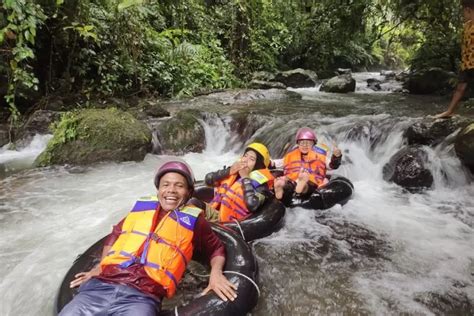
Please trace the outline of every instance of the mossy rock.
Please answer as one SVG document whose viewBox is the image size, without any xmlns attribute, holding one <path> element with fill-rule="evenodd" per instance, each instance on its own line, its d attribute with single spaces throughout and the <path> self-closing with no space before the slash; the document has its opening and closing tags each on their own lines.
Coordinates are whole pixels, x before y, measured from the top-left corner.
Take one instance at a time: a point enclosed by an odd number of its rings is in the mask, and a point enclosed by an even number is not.
<svg viewBox="0 0 474 316">
<path fill-rule="evenodd" d="M 117 109 L 110 109 L 88 109 L 75 112 L 68 112 L 63 115 L 60 121 L 54 128 L 54 136 L 49 142 L 45 151 L 35 161 L 36 166 L 45 166 L 59 164 L 72 164 L 85 165 L 105 161 L 141 161 L 151 148 L 151 132 L 145 124 L 137 120 L 130 114 Z"/>
<path fill-rule="evenodd" d="M 158 134 L 163 153 L 170 154 L 183 154 L 189 152 L 201 152 L 205 147 L 205 134 L 204 129 L 198 119 L 203 117 L 198 110 L 184 110 L 177 113 L 176 116 L 164 122 L 158 128 Z"/>
</svg>

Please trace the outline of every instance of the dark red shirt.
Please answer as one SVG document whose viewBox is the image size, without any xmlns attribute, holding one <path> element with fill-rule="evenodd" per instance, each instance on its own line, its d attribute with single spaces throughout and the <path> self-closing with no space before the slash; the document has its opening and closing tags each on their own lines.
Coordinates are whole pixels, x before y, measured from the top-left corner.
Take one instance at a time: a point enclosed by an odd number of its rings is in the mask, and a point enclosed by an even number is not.
<svg viewBox="0 0 474 316">
<path fill-rule="evenodd" d="M 106 266 L 97 278 L 105 282 L 118 283 L 131 286 L 145 293 L 161 299 L 166 296 L 166 291 L 163 287 L 148 276 L 143 266 L 139 264 L 134 264 L 127 268 L 121 268 L 116 265 L 110 265 Z M 221 241 L 212 230 L 209 224 L 201 213 L 196 222 L 192 243 L 193 243 L 194 252 L 197 252 L 210 260 L 216 256 L 225 256 L 225 249 Z M 113 231 L 106 240 L 104 246 L 111 246 L 118 238 L 122 231 L 122 225 L 125 219 L 124 217 L 118 224 L 113 227 Z M 160 210 L 157 221 L 154 226 L 155 228 L 167 213 L 162 210 Z"/>
</svg>

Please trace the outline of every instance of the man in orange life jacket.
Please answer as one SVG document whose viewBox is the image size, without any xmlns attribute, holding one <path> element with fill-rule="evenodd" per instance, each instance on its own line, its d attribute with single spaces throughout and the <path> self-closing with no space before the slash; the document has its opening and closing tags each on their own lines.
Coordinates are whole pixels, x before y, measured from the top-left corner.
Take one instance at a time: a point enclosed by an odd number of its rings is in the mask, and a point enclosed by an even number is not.
<svg viewBox="0 0 474 316">
<path fill-rule="evenodd" d="M 298 130 L 295 138 L 297 147 L 287 153 L 283 159 L 284 176 L 278 177 L 275 181 L 275 194 L 276 198 L 282 200 L 286 206 L 291 205 L 293 196 L 302 199 L 308 198 L 317 188 L 322 186 L 327 183 L 326 172 L 326 159 L 328 151 L 328 147 L 324 144 L 318 145 L 316 135 L 312 129 L 307 127 L 303 127 Z M 341 151 L 335 146 L 329 166 L 332 169 L 337 169 L 340 165 L 342 157 Z"/>
<path fill-rule="evenodd" d="M 214 198 L 210 204 L 210 208 L 207 209 L 207 218 L 212 221 L 229 222 L 236 220 L 241 221 L 260 208 L 268 197 L 272 195 L 271 190 L 273 186 L 273 177 L 268 168 L 270 161 L 270 155 L 268 149 L 263 144 L 257 143 L 252 143 L 246 147 L 244 154 L 239 161 L 235 162 L 230 168 L 227 168 L 206 174 L 205 181 L 206 185 L 211 186 L 216 188 Z"/>
<path fill-rule="evenodd" d="M 179 161 L 169 161 L 160 167 L 155 177 L 155 184 L 159 195 L 138 200 L 129 214 L 117 224 L 105 244 L 100 265 L 90 271 L 77 274 L 69 286 L 74 287 L 81 285 L 78 293 L 70 303 L 63 308 L 60 315 L 158 315 L 163 297 L 172 297 L 194 251 L 201 252 L 210 259 L 211 271 L 209 283 L 203 294 L 212 290 L 224 301 L 236 299 L 236 287 L 226 279 L 222 272 L 225 261 L 225 250 L 222 243 L 213 232 L 208 222 L 204 219 L 203 212 L 188 201 L 194 189 L 194 178 L 190 167 Z"/>
</svg>

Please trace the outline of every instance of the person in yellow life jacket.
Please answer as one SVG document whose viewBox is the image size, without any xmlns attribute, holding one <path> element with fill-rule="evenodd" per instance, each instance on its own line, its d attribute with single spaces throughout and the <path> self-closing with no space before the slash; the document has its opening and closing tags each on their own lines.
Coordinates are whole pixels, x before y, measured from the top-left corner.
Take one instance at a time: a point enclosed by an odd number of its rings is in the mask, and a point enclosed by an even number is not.
<svg viewBox="0 0 474 316">
<path fill-rule="evenodd" d="M 474 0 L 462 0 L 461 2 L 463 9 L 463 18 L 464 22 L 463 29 L 463 33 L 461 45 L 461 65 L 458 79 L 458 83 L 448 106 L 447 110 L 434 116 L 434 118 L 450 118 L 454 113 L 458 107 L 464 95 L 469 83 L 474 83 Z"/>
<path fill-rule="evenodd" d="M 290 205 L 294 195 L 303 199 L 310 196 L 317 188 L 327 183 L 326 171 L 327 169 L 326 162 L 329 149 L 325 144 L 317 144 L 317 138 L 315 133 L 310 127 L 303 127 L 297 131 L 295 139 L 297 146 L 285 155 L 283 159 L 283 167 L 284 175 L 275 179 L 275 194 L 276 198 L 282 200 L 285 205 Z M 329 165 L 330 169 L 337 169 L 341 164 L 342 154 L 339 148 L 335 147 Z"/>
<path fill-rule="evenodd" d="M 158 315 L 163 297 L 173 296 L 186 268 L 195 251 L 209 258 L 211 267 L 209 286 L 204 290 L 203 294 L 212 290 L 224 301 L 236 299 L 236 286 L 228 281 L 222 272 L 225 261 L 225 248 L 204 217 L 203 210 L 193 205 L 190 198 L 194 189 L 194 176 L 189 166 L 182 161 L 168 161 L 161 166 L 155 176 L 155 185 L 158 190 L 158 195 L 139 199 L 128 215 L 115 226 L 105 243 L 100 264 L 90 271 L 78 273 L 69 286 L 74 287 L 81 285 L 77 294 L 70 303 L 63 308 L 59 315 Z"/>
<path fill-rule="evenodd" d="M 208 173 L 205 178 L 205 182 L 207 186 L 215 187 L 214 199 L 210 202 L 207 217 L 209 221 L 230 222 L 236 220 L 241 221 L 260 208 L 268 197 L 272 195 L 271 191 L 273 187 L 273 177 L 268 168 L 270 161 L 270 155 L 266 146 L 260 143 L 252 143 L 246 147 L 242 157 L 230 167 L 214 172 Z"/>
</svg>

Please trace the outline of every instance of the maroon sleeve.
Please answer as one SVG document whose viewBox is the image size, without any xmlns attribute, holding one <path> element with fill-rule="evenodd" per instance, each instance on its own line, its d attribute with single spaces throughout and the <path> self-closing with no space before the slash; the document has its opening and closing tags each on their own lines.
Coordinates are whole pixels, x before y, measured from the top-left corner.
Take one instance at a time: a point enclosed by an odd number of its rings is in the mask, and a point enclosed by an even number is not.
<svg viewBox="0 0 474 316">
<path fill-rule="evenodd" d="M 118 238 L 122 231 L 122 226 L 125 219 L 124 217 L 119 223 L 113 226 L 113 230 L 112 231 L 107 238 L 104 243 L 104 246 L 112 246 Z"/>
<path fill-rule="evenodd" d="M 224 246 L 216 234 L 212 230 L 210 225 L 204 218 L 203 214 L 200 214 L 197 220 L 195 227 L 193 241 L 193 246 L 196 251 L 201 253 L 205 258 L 209 258 L 209 262 L 214 256 L 221 256 L 225 257 L 225 250 Z"/>
</svg>

